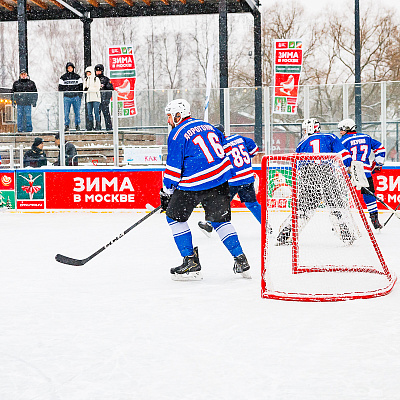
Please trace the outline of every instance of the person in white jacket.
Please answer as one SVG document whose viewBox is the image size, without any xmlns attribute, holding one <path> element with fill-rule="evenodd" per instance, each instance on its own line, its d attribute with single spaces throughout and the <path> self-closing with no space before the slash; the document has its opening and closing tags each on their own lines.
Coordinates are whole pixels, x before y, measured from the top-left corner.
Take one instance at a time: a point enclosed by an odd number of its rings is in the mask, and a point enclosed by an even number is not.
<svg viewBox="0 0 400 400">
<path fill-rule="evenodd" d="M 86 93 L 86 101 L 88 120 L 87 126 L 87 130 L 93 130 L 94 126 L 94 119 L 96 120 L 95 130 L 101 130 L 101 126 L 99 108 L 101 100 L 100 90 L 101 84 L 100 79 L 95 75 L 93 66 L 88 66 L 85 71 L 85 79 L 83 83 L 83 88 Z M 94 118 L 93 117 L 93 111 L 94 113 Z"/>
</svg>

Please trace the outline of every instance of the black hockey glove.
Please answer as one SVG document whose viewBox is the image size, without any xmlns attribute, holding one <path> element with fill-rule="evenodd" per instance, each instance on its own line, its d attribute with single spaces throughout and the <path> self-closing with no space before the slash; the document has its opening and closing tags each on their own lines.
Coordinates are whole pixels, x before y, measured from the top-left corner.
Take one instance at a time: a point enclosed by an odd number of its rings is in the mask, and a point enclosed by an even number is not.
<svg viewBox="0 0 400 400">
<path fill-rule="evenodd" d="M 164 192 L 162 188 L 160 191 L 160 192 L 161 212 L 165 212 L 167 209 L 172 195 Z"/>
</svg>

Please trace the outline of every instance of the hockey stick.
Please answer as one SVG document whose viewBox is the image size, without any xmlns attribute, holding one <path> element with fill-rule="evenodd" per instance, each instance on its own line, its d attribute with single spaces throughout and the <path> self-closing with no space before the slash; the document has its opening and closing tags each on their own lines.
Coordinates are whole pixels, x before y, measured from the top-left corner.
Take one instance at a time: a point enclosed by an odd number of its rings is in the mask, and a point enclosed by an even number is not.
<svg viewBox="0 0 400 400">
<path fill-rule="evenodd" d="M 371 195 L 382 204 L 389 210 L 392 212 L 392 216 L 394 213 L 398 219 L 399 218 L 400 220 L 400 211 L 397 210 L 398 205 L 395 210 L 389 206 L 382 200 L 369 190 L 368 188 L 364 187 L 364 190 L 370 195 Z"/>
<path fill-rule="evenodd" d="M 394 214 L 395 213 L 392 213 L 383 225 L 383 227 L 386 226 L 386 225 L 392 217 Z M 397 211 L 400 205 L 400 202 L 395 209 L 395 211 Z"/>
<path fill-rule="evenodd" d="M 72 258 L 59 254 L 57 254 L 55 258 L 58 262 L 69 265 L 77 266 L 81 266 L 85 264 L 103 251 L 108 247 L 118 240 L 124 236 L 134 228 L 161 209 L 161 205 L 153 209 L 150 213 L 146 215 L 138 221 L 128 228 L 122 233 L 104 246 L 88 257 L 84 259 L 76 259 Z"/>
</svg>

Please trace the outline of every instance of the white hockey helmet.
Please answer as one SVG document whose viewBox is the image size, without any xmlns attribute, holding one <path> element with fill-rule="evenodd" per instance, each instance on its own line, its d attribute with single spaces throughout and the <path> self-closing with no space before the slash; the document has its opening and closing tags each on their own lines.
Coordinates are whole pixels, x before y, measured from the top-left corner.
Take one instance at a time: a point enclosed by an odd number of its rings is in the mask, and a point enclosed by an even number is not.
<svg viewBox="0 0 400 400">
<path fill-rule="evenodd" d="M 168 103 L 165 109 L 165 113 L 168 115 L 171 114 L 175 123 L 175 118 L 177 113 L 180 113 L 181 118 L 179 122 L 186 118 L 191 116 L 190 107 L 190 103 L 183 99 L 175 99 Z"/>
<path fill-rule="evenodd" d="M 338 123 L 338 129 L 341 131 L 352 132 L 356 130 L 356 125 L 353 119 L 347 118 Z"/>
<path fill-rule="evenodd" d="M 318 132 L 320 132 L 320 124 L 318 120 L 314 118 L 309 118 L 311 119 L 307 119 L 302 123 L 302 127 L 303 135 L 307 135 L 308 136 Z"/>
</svg>

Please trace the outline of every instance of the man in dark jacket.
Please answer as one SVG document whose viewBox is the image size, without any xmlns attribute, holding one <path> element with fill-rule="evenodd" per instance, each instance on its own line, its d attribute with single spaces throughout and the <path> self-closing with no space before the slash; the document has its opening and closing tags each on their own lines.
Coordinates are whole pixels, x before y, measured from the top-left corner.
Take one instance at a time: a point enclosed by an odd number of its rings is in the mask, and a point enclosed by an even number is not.
<svg viewBox="0 0 400 400">
<path fill-rule="evenodd" d="M 112 95 L 113 86 L 109 78 L 104 75 L 104 66 L 101 64 L 97 64 L 95 67 L 95 72 L 96 76 L 100 79 L 101 85 L 100 94 L 101 92 L 100 115 L 103 113 L 106 128 L 107 132 L 112 130 L 111 114 L 110 116 L 109 106 Z"/>
<path fill-rule="evenodd" d="M 72 165 L 76 166 L 78 165 L 78 161 L 77 157 L 73 157 L 77 155 L 77 151 L 76 148 L 73 143 L 69 142 L 65 142 L 65 165 L 68 166 L 72 166 Z M 55 134 L 55 142 L 56 146 L 60 147 L 60 138 L 59 134 Z M 52 165 L 58 166 L 60 165 L 60 151 L 56 162 Z"/>
<path fill-rule="evenodd" d="M 12 88 L 12 92 L 14 93 L 14 100 L 17 105 L 17 126 L 18 132 L 32 132 L 33 129 L 32 126 L 31 109 L 32 105 L 36 107 L 38 96 L 37 89 L 35 84 L 29 77 L 26 70 L 21 70 L 19 79 L 15 81 Z"/>
<path fill-rule="evenodd" d="M 82 79 L 78 74 L 74 72 L 75 68 L 74 64 L 69 61 L 66 65 L 66 73 L 61 76 L 59 82 L 58 90 L 64 92 L 64 111 L 65 131 L 69 131 L 69 125 L 70 121 L 69 117 L 71 106 L 72 106 L 74 111 L 75 117 L 75 122 L 76 130 L 79 131 L 80 129 L 80 112 L 81 100 L 83 93 L 83 83 Z"/>
<path fill-rule="evenodd" d="M 24 167 L 31 167 L 36 168 L 47 165 L 47 158 L 45 153 L 43 150 L 44 143 L 42 138 L 36 137 L 32 145 L 31 149 L 26 152 L 24 156 L 24 162 L 23 160 Z"/>
</svg>

